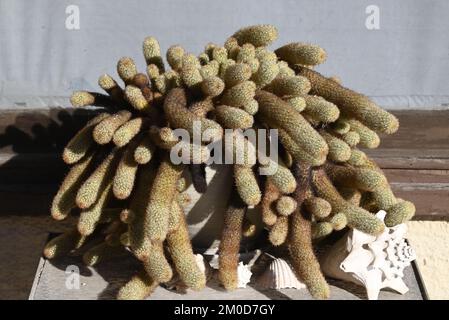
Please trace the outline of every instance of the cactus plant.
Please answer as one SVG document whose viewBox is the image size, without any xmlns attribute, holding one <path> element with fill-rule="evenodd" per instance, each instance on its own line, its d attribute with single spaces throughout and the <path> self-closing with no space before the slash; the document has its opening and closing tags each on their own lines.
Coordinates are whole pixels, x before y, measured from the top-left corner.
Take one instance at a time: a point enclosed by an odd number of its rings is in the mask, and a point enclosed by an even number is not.
<svg viewBox="0 0 449 320">
<path fill-rule="evenodd" d="M 342 86 L 335 78 L 328 78 L 310 68 L 327 60 L 326 52 L 317 45 L 294 42 L 272 51 L 266 47 L 276 40 L 279 31 L 272 25 L 257 25 L 240 29 L 227 39 L 223 46 L 208 44 L 199 56 L 189 53 L 179 45 L 171 46 L 166 53 L 169 68 L 164 65 L 158 41 L 153 37 L 144 38 L 143 47 L 147 74 L 139 73 L 133 59 L 125 57 L 118 61 L 117 72 L 122 82 L 121 86 L 111 75 L 102 75 L 97 82 L 106 94 L 83 91 L 76 91 L 70 99 L 74 107 L 100 106 L 102 111 L 74 136 L 63 151 L 63 160 L 72 167 L 54 198 L 51 213 L 56 220 L 63 220 L 74 210 L 80 210 L 80 216 L 77 227 L 49 242 L 43 253 L 48 259 L 79 249 L 95 230 L 105 225 L 115 229 L 113 234 L 106 235 L 105 241 L 85 253 L 84 260 L 89 265 L 100 263 L 113 253 L 123 253 L 125 246 L 142 264 L 142 268 L 118 293 L 118 299 L 141 299 L 150 294 L 158 284 L 168 282 L 176 275 L 185 286 L 198 290 L 205 286 L 206 278 L 196 263 L 182 207 L 189 200 L 185 193 L 187 185 L 183 172 L 190 171 L 194 187 L 202 194 L 208 188 L 204 173 L 209 157 L 205 156 L 187 166 L 172 161 L 168 154 L 179 145 L 191 150 L 208 150 L 206 143 L 220 141 L 237 158 L 237 147 L 233 144 L 250 145 L 249 140 L 226 139 L 223 135 L 228 130 L 235 132 L 242 129 L 277 129 L 281 151 L 276 171 L 264 178 L 259 169 L 267 165 L 259 157 L 251 164 L 249 152 L 244 152 L 244 163 L 233 163 L 234 181 L 231 198 L 225 217 L 219 252 L 219 279 L 226 289 L 236 289 L 238 257 L 241 238 L 253 236 L 255 227 L 244 214 L 249 206 L 259 209 L 271 243 L 275 246 L 285 246 L 294 270 L 303 280 L 314 298 L 328 298 L 329 289 L 314 253 L 314 246 L 335 230 L 354 227 L 372 235 L 381 233 L 385 225 L 372 213 L 380 208 L 387 211 L 386 224 L 390 226 L 402 223 L 413 216 L 415 209 L 412 203 L 395 197 L 383 173 L 363 151 L 357 148 L 376 148 L 380 142 L 378 133 L 394 134 L 400 124 L 394 116 L 380 108 L 367 97 Z M 194 141 L 181 141 L 173 129 L 185 129 L 191 136 L 196 134 L 197 123 L 204 138 L 197 146 Z M 192 160 L 194 156 L 182 157 Z"/>
</svg>

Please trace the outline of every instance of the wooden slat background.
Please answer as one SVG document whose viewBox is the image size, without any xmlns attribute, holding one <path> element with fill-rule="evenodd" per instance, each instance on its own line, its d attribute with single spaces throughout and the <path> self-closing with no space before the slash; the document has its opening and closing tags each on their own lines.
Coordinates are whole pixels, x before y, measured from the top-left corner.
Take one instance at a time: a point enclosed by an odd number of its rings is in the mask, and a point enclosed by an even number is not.
<svg viewBox="0 0 449 320">
<path fill-rule="evenodd" d="M 43 110 L 6 110 L 0 112 L 0 194 L 1 212 L 6 212 L 10 214 L 47 213 L 53 195 L 67 169 L 59 155 L 64 145 L 95 111 L 91 110 L 52 108 Z M 384 170 L 397 196 L 413 201 L 417 208 L 417 219 L 432 219 L 449 218 L 449 110 L 446 111 L 399 111 L 393 112 L 400 120 L 401 125 L 397 134 L 382 137 L 382 142 L 380 148 L 366 151 Z"/>
</svg>

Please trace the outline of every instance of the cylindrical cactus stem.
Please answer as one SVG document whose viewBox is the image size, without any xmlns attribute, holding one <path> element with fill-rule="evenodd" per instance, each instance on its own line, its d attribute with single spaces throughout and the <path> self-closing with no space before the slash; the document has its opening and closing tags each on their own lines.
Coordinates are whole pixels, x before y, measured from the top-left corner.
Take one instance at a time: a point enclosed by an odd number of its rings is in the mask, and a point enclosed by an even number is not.
<svg viewBox="0 0 449 320">
<path fill-rule="evenodd" d="M 109 183 L 113 176 L 119 158 L 122 153 L 118 150 L 114 149 L 103 161 L 83 184 L 78 191 L 76 198 L 76 203 L 79 208 L 85 209 L 93 205 L 98 198 L 100 193 L 103 191 L 106 184 Z"/>
<path fill-rule="evenodd" d="M 397 131 L 399 123 L 396 117 L 388 112 L 380 108 L 373 102 L 363 95 L 346 88 L 314 71 L 307 68 L 296 65 L 294 67 L 299 74 L 308 78 L 312 85 L 311 94 L 316 94 L 337 105 L 344 116 L 354 117 L 374 131 L 390 134 Z"/>
<path fill-rule="evenodd" d="M 276 210 L 279 215 L 284 216 L 288 216 L 292 214 L 296 209 L 297 207 L 297 203 L 292 197 L 288 196 L 281 196 L 276 202 Z"/>
<path fill-rule="evenodd" d="M 147 65 L 153 64 L 157 66 L 161 72 L 163 72 L 165 68 L 164 67 L 163 58 L 162 60 L 160 46 L 156 38 L 152 37 L 146 37 L 143 42 L 142 48 L 143 50 L 143 54 L 146 61 Z"/>
<path fill-rule="evenodd" d="M 332 208 L 329 202 L 322 198 L 318 197 L 310 197 L 304 200 L 304 206 L 307 211 L 308 212 L 318 220 L 322 220 L 329 216 L 332 210 Z"/>
<path fill-rule="evenodd" d="M 303 43 L 293 42 L 295 43 L 290 43 L 275 50 L 276 55 L 281 59 L 287 62 L 292 65 L 308 65 L 312 66 L 317 65 L 323 63 L 326 59 L 327 55 L 325 50 L 320 47 L 316 45 Z"/>
<path fill-rule="evenodd" d="M 232 37 L 236 39 L 239 45 L 242 45 L 246 43 L 250 43 L 256 47 L 267 46 L 276 40 L 278 36 L 278 31 L 274 26 L 266 24 L 262 24 L 260 25 L 256 25 L 243 28 L 239 29 L 238 31 L 234 33 Z"/>
<path fill-rule="evenodd" d="M 218 61 L 221 64 L 227 61 L 228 59 L 228 54 L 226 48 L 216 46 L 218 47 L 213 48 L 212 53 L 212 60 Z"/>
<path fill-rule="evenodd" d="M 139 142 L 134 151 L 134 158 L 137 163 L 142 164 L 146 164 L 150 162 L 154 154 L 155 150 L 155 146 L 151 139 L 148 135 L 145 135 Z"/>
<path fill-rule="evenodd" d="M 261 62 L 267 61 L 272 63 L 277 64 L 278 60 L 278 58 L 276 54 L 272 51 L 267 49 L 268 48 L 261 47 L 257 47 L 255 50 L 255 57 Z"/>
<path fill-rule="evenodd" d="M 304 98 L 299 96 L 292 96 L 290 97 L 284 97 L 283 100 L 285 101 L 293 107 L 295 111 L 299 112 L 299 113 L 303 111 L 306 107 L 306 102 Z"/>
<path fill-rule="evenodd" d="M 201 82 L 201 89 L 204 95 L 210 97 L 216 97 L 220 95 L 223 91 L 225 86 L 224 82 L 219 77 L 215 76 L 207 78 Z"/>
<path fill-rule="evenodd" d="M 293 69 L 291 69 L 286 61 L 278 61 L 279 72 L 279 76 L 286 76 L 290 77 L 291 76 L 295 76 L 295 73 Z"/>
<path fill-rule="evenodd" d="M 283 162 L 279 159 L 277 163 L 277 169 L 275 173 L 267 176 L 267 179 L 271 181 L 277 188 L 281 193 L 285 194 L 289 194 L 293 192 L 296 188 L 296 181 L 294 177 L 289 168 L 287 168 Z"/>
<path fill-rule="evenodd" d="M 168 224 L 169 216 L 173 199 L 176 192 L 176 183 L 182 174 L 184 167 L 183 165 L 173 165 L 167 156 L 161 163 L 151 189 L 149 203 L 146 209 L 144 222 L 146 234 L 150 240 L 161 241 L 165 240 L 168 229 Z"/>
<path fill-rule="evenodd" d="M 219 105 L 221 106 L 216 107 L 215 112 L 217 119 L 218 123 L 220 123 L 224 128 L 239 129 L 237 128 L 246 129 L 252 127 L 254 120 L 253 116 L 248 113 L 244 110 L 234 107 L 223 105 Z"/>
<path fill-rule="evenodd" d="M 132 279 L 126 283 L 123 287 L 121 287 L 117 295 L 117 300 L 142 300 L 149 296 L 154 290 L 158 287 L 159 283 L 155 281 L 143 270 L 132 277 Z"/>
<path fill-rule="evenodd" d="M 207 185 L 205 169 L 205 165 L 203 164 L 191 164 L 189 165 L 189 169 L 191 176 L 192 182 L 195 189 L 198 193 L 205 193 L 207 189 Z"/>
<path fill-rule="evenodd" d="M 230 88 L 238 84 L 248 80 L 251 78 L 252 72 L 251 67 L 245 63 L 237 63 L 227 68 L 224 76 L 224 80 L 227 88 Z"/>
<path fill-rule="evenodd" d="M 214 104 L 211 98 L 207 96 L 207 98 L 197 101 L 189 105 L 189 110 L 195 115 L 199 117 L 205 118 L 210 111 L 214 110 Z"/>
<path fill-rule="evenodd" d="M 156 65 L 152 64 L 151 64 L 147 66 L 146 70 L 148 77 L 152 84 L 152 86 L 155 86 L 155 79 L 159 77 L 161 74 L 158 67 Z"/>
<path fill-rule="evenodd" d="M 351 155 L 351 149 L 349 145 L 345 142 L 337 137 L 323 130 L 319 132 L 326 141 L 329 148 L 328 158 L 333 161 L 338 162 L 345 162 L 349 160 Z"/>
<path fill-rule="evenodd" d="M 254 99 L 245 104 L 241 108 L 249 114 L 254 116 L 258 111 L 259 106 L 257 101 Z"/>
<path fill-rule="evenodd" d="M 367 156 L 363 151 L 356 149 L 352 149 L 351 152 L 351 156 L 349 160 L 347 161 L 350 165 L 358 167 L 363 166 L 364 166 L 367 160 Z"/>
<path fill-rule="evenodd" d="M 96 227 L 101 220 L 101 217 L 108 202 L 113 198 L 112 191 L 112 183 L 110 182 L 100 191 L 98 198 L 94 204 L 88 208 L 81 211 L 77 226 L 80 234 L 87 236 L 93 233 Z"/>
<path fill-rule="evenodd" d="M 125 210 L 121 215 L 121 219 L 126 220 L 128 224 L 128 228 L 130 247 L 134 255 L 141 261 L 147 261 L 149 256 L 149 252 L 151 249 L 151 243 L 146 235 L 145 230 L 144 223 L 146 206 L 148 205 L 150 195 L 149 190 L 151 190 L 156 172 L 151 164 L 149 164 L 140 167 L 137 174 L 136 184 L 136 188 L 132 195 L 130 203 L 129 214 Z"/>
<path fill-rule="evenodd" d="M 120 199 L 124 199 L 128 198 L 131 193 L 133 189 L 138 165 L 134 158 L 134 152 L 136 147 L 136 143 L 133 143 L 127 146 L 117 167 L 113 181 L 113 192 L 116 198 Z"/>
<path fill-rule="evenodd" d="M 340 112 L 337 106 L 321 97 L 312 95 L 304 95 L 305 103 L 306 101 L 306 106 L 304 111 L 304 115 L 305 114 L 313 119 L 318 122 L 326 123 L 330 123 L 336 121 L 340 114 Z"/>
<path fill-rule="evenodd" d="M 360 141 L 360 137 L 358 133 L 354 131 L 350 130 L 350 131 L 346 133 L 341 135 L 341 139 L 347 143 L 350 147 L 355 147 Z"/>
<path fill-rule="evenodd" d="M 184 213 L 180 207 L 176 214 L 178 215 L 177 220 L 179 221 L 178 228 L 167 235 L 167 242 L 171 258 L 172 258 L 176 270 L 181 279 L 186 286 L 195 290 L 199 290 L 205 287 L 206 281 L 206 277 L 205 273 L 201 271 L 196 262 L 195 256 L 194 256 L 186 223 Z"/>
<path fill-rule="evenodd" d="M 122 80 L 123 80 L 125 84 L 130 84 L 137 73 L 137 69 L 135 64 L 132 58 L 127 57 L 123 57 L 118 61 L 117 66 L 117 72 Z"/>
<path fill-rule="evenodd" d="M 294 173 L 297 180 L 297 187 L 295 193 L 295 199 L 298 204 L 298 209 L 292 215 L 290 221 L 290 229 L 288 241 L 288 246 L 290 259 L 295 272 L 305 283 L 311 295 L 317 299 L 325 299 L 329 298 L 330 290 L 328 285 L 320 269 L 319 263 L 314 253 L 312 242 L 312 228 L 309 214 L 301 209 L 302 204 L 310 192 L 310 168 L 306 166 L 301 166 L 295 162 L 294 167 Z"/>
<path fill-rule="evenodd" d="M 346 215 L 340 212 L 341 213 L 338 213 L 329 218 L 328 221 L 332 225 L 333 229 L 338 231 L 341 230 L 346 227 L 347 223 L 347 219 Z"/>
<path fill-rule="evenodd" d="M 317 166 L 321 165 L 325 162 L 326 158 L 316 158 L 306 152 L 298 146 L 298 145 L 286 131 L 282 129 L 277 129 L 278 131 L 279 138 L 283 146 L 294 159 L 299 162 L 302 162 Z M 276 124 L 275 126 L 269 126 L 276 129 Z"/>
<path fill-rule="evenodd" d="M 225 288 L 227 290 L 233 290 L 237 288 L 238 284 L 238 277 L 237 270 L 239 259 L 239 253 L 242 234 L 242 227 L 243 221 L 246 211 L 246 206 L 245 204 L 238 194 L 237 190 L 233 188 L 230 198 L 227 211 L 225 212 L 224 223 L 219 250 L 219 278 L 221 283 Z"/>
<path fill-rule="evenodd" d="M 261 90 L 256 95 L 256 99 L 259 104 L 259 112 L 265 117 L 269 119 L 287 132 L 300 148 L 322 163 L 325 161 L 328 151 L 328 147 L 325 140 L 321 136 L 308 122 L 287 103 L 275 95 L 271 93 Z"/>
<path fill-rule="evenodd" d="M 201 64 L 199 60 L 195 55 L 190 53 L 186 53 L 182 58 L 182 65 L 183 67 L 188 65 L 196 68 L 200 68 L 201 66 Z"/>
<path fill-rule="evenodd" d="M 198 67 L 192 64 L 186 64 L 184 62 L 182 68 L 180 72 L 181 78 L 184 84 L 191 90 L 195 92 L 199 92 L 201 83 L 203 80 L 203 78 Z"/>
<path fill-rule="evenodd" d="M 335 185 L 347 187 L 364 191 L 373 191 L 379 188 L 383 188 L 383 186 L 387 185 L 387 181 L 384 175 L 380 171 L 374 170 L 368 168 L 352 167 L 344 165 L 336 165 L 330 164 L 326 166 L 326 172 L 329 177 Z"/>
<path fill-rule="evenodd" d="M 234 164 L 234 176 L 236 187 L 240 196 L 245 203 L 249 206 L 254 206 L 258 204 L 261 200 L 261 192 L 255 175 L 252 168 L 248 166 Z"/>
<path fill-rule="evenodd" d="M 217 76 L 219 73 L 220 69 L 220 65 L 217 61 L 213 60 L 207 64 L 201 67 L 200 69 L 200 73 L 203 79 L 206 79 L 210 77 Z"/>
<path fill-rule="evenodd" d="M 145 261 L 143 263 L 145 270 L 151 278 L 158 282 L 163 283 L 170 281 L 173 275 L 172 269 L 165 256 L 163 245 L 162 241 L 150 241 L 150 249 L 148 252 L 148 259 Z"/>
<path fill-rule="evenodd" d="M 89 121 L 68 143 L 63 152 L 62 158 L 65 163 L 70 164 L 75 163 L 85 156 L 88 151 L 93 144 L 94 146 L 94 139 L 93 141 L 92 133 L 96 125 L 102 121 L 110 116 L 108 113 L 101 113 Z"/>
<path fill-rule="evenodd" d="M 172 70 L 167 72 L 163 74 L 156 77 L 153 82 L 156 88 L 160 93 L 164 94 L 168 92 L 171 88 L 178 87 L 182 85 L 181 77 L 178 73 Z"/>
<path fill-rule="evenodd" d="M 66 218 L 72 209 L 76 207 L 76 202 L 75 202 L 77 193 L 80 187 L 90 173 L 91 164 L 93 157 L 93 153 L 83 158 L 79 163 L 77 163 L 72 167 L 62 183 L 56 195 L 53 200 L 51 210 L 51 214 L 54 219 L 58 220 L 62 220 Z"/>
<path fill-rule="evenodd" d="M 332 233 L 333 229 L 333 227 L 331 223 L 327 222 L 323 221 L 325 222 L 321 222 L 313 223 L 312 226 L 312 239 L 318 239 L 323 238 Z"/>
<path fill-rule="evenodd" d="M 168 63 L 173 70 L 178 71 L 181 69 L 182 65 L 182 60 L 185 53 L 185 52 L 184 48 L 178 45 L 173 45 L 167 50 L 166 57 Z"/>
<path fill-rule="evenodd" d="M 148 121 L 144 118 L 139 117 L 128 121 L 124 124 L 114 133 L 113 137 L 113 141 L 116 146 L 121 147 L 127 145 L 141 130 L 145 129 L 148 125 Z"/>
<path fill-rule="evenodd" d="M 86 237 L 80 234 L 76 228 L 75 228 L 60 235 L 59 235 L 51 240 L 46 244 L 43 252 L 44 256 L 48 259 L 52 259 L 66 254 L 73 250 L 80 248 L 84 244 Z"/>
<path fill-rule="evenodd" d="M 286 96 L 294 96 L 305 95 L 311 90 L 311 85 L 308 79 L 302 76 L 277 76 L 271 83 L 264 87 L 264 90 L 271 92 L 281 97 Z"/>
<path fill-rule="evenodd" d="M 279 67 L 275 61 L 266 60 L 254 63 L 260 60 L 254 59 L 253 60 L 252 64 L 253 74 L 251 78 L 257 86 L 258 88 L 262 88 L 270 83 L 278 76 L 279 72 Z M 257 68 L 256 71 L 253 68 Z"/>
<path fill-rule="evenodd" d="M 333 213 L 336 214 L 340 212 L 344 213 L 348 221 L 348 226 L 372 235 L 378 235 L 383 232 L 384 228 L 385 228 L 384 223 L 369 212 L 357 206 L 351 204 L 342 198 L 325 173 L 323 169 L 313 170 L 313 181 L 314 189 L 318 195 L 326 200 L 331 204 Z"/>
<path fill-rule="evenodd" d="M 178 229 L 180 222 L 180 220 L 181 214 L 185 214 L 180 203 L 179 199 L 180 195 L 179 192 L 177 192 L 174 199 L 173 199 L 169 218 L 168 227 L 168 234 Z"/>
<path fill-rule="evenodd" d="M 210 61 L 209 55 L 203 52 L 204 53 L 202 53 L 198 55 L 198 59 L 201 65 L 203 66 L 209 63 Z"/>
<path fill-rule="evenodd" d="M 237 55 L 240 48 L 237 39 L 231 36 L 232 37 L 227 38 L 224 44 L 224 48 L 227 50 L 229 58 L 233 59 L 235 60 Z"/>
<path fill-rule="evenodd" d="M 82 258 L 85 265 L 89 266 L 93 266 L 112 258 L 123 255 L 126 251 L 123 246 L 120 245 L 112 246 L 105 242 L 102 243 L 91 248 L 83 254 Z"/>
<path fill-rule="evenodd" d="M 354 119 L 343 119 L 343 123 L 345 123 L 350 126 L 351 130 L 358 133 L 360 140 L 360 145 L 361 147 L 373 149 L 378 147 L 380 143 L 380 139 L 376 132 L 373 131 L 364 125 L 360 122 Z"/>
<path fill-rule="evenodd" d="M 109 94 L 112 99 L 118 103 L 122 103 L 125 102 L 123 90 L 111 76 L 107 74 L 103 74 L 105 75 L 100 76 L 98 80 L 98 82 L 99 86 Z"/>
<path fill-rule="evenodd" d="M 231 88 L 227 89 L 223 95 L 221 102 L 224 104 L 235 107 L 239 107 L 243 106 L 253 100 L 255 93 L 256 89 L 256 85 L 251 81 L 244 81 L 237 84 Z"/>
<path fill-rule="evenodd" d="M 236 61 L 238 63 L 247 63 L 247 65 L 249 61 L 254 60 L 254 59 L 258 61 L 255 56 L 255 46 L 250 43 L 244 43 L 240 48 L 237 54 Z"/>
<path fill-rule="evenodd" d="M 271 243 L 275 246 L 279 246 L 285 243 L 286 240 L 288 235 L 289 228 L 289 224 L 288 222 L 289 218 L 286 216 L 279 216 L 276 221 L 269 233 L 269 239 Z"/>
<path fill-rule="evenodd" d="M 117 129 L 125 123 L 130 120 L 132 115 L 129 111 L 123 110 L 115 114 L 109 116 L 96 125 L 92 133 L 94 140 L 99 144 L 106 144 L 112 141 L 113 136 Z"/>
<path fill-rule="evenodd" d="M 116 104 L 114 100 L 110 96 L 94 92 L 82 91 L 76 91 L 70 96 L 70 101 L 73 107 L 77 108 L 87 106 L 95 106 L 104 107 L 112 109 L 116 109 Z"/>
<path fill-rule="evenodd" d="M 273 183 L 268 180 L 266 180 L 265 184 L 265 188 L 263 194 L 262 203 L 261 201 L 262 221 L 268 226 L 272 226 L 276 223 L 278 216 L 274 208 L 275 202 L 281 197 L 281 193 Z"/>
<path fill-rule="evenodd" d="M 125 86 L 125 95 L 126 99 L 136 111 L 146 111 L 152 108 L 149 103 L 149 102 L 145 96 L 140 88 L 132 84 Z"/>
<path fill-rule="evenodd" d="M 385 223 L 388 227 L 392 227 L 404 223 L 409 220 L 414 216 L 416 209 L 414 204 L 410 201 L 398 200 L 398 203 L 397 203 L 389 209 L 385 218 Z"/>
<path fill-rule="evenodd" d="M 164 102 L 164 108 L 165 114 L 172 127 L 186 129 L 192 136 L 195 123 L 201 124 L 200 129 L 202 135 L 209 128 L 208 132 L 212 135 L 211 139 L 219 138 L 223 135 L 223 130 L 219 124 L 214 121 L 196 116 L 191 111 L 186 108 L 187 104 L 187 99 L 185 90 L 180 88 L 173 88 L 167 95 Z"/>
</svg>

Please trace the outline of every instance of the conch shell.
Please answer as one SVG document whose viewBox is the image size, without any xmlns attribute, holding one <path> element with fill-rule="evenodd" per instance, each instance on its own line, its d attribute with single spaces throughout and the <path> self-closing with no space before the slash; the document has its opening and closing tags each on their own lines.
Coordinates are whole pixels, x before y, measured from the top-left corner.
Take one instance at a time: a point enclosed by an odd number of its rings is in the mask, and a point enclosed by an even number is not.
<svg viewBox="0 0 449 320">
<path fill-rule="evenodd" d="M 385 227 L 385 231 L 378 237 L 366 234 L 356 229 L 352 229 L 344 237 L 326 251 L 321 260 L 321 266 L 325 275 L 333 278 L 352 282 L 363 286 L 366 288 L 368 299 L 377 301 L 379 293 L 382 288 L 390 288 L 403 295 L 409 290 L 403 280 L 404 275 L 403 271 L 416 257 L 415 253 L 405 240 L 407 229 L 406 224 L 401 224 L 391 228 Z M 382 210 L 375 215 L 378 219 L 384 220 L 386 212 Z"/>
</svg>

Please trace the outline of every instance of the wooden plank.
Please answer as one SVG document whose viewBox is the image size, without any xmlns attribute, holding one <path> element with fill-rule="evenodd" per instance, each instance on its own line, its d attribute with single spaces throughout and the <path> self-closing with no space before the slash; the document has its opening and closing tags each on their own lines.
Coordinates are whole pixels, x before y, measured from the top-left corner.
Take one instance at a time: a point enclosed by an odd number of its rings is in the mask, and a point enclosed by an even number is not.
<svg viewBox="0 0 449 320">
<path fill-rule="evenodd" d="M 397 197 L 412 201 L 416 207 L 416 214 L 414 219 L 443 219 L 449 217 L 449 184 L 445 183 L 390 183 L 393 191 Z"/>
<path fill-rule="evenodd" d="M 16 212 L 22 205 L 25 211 L 33 210 L 33 207 L 47 211 L 57 186 L 61 181 L 68 168 L 61 160 L 60 154 L 66 143 L 84 123 L 98 111 L 90 109 L 58 108 L 45 109 L 7 110 L 0 112 L 0 194 L 3 206 Z M 381 147 L 374 150 L 365 150 L 384 170 L 398 196 L 413 201 L 417 207 L 417 218 L 449 217 L 449 192 L 439 184 L 449 183 L 449 110 L 441 111 L 393 111 L 402 124 L 396 134 L 382 137 Z M 38 190 L 50 185 L 54 188 L 46 192 L 30 191 L 34 188 Z M 17 185 L 24 185 L 24 191 L 18 191 Z M 425 187 L 419 183 L 427 183 Z M 10 184 L 12 189 L 7 189 Z"/>
<path fill-rule="evenodd" d="M 139 263 L 131 257 L 127 258 L 122 257 L 108 261 L 94 267 L 87 267 L 82 264 L 80 257 L 71 257 L 67 256 L 52 260 L 42 259 L 37 270 L 35 284 L 30 295 L 30 300 L 110 300 L 115 299 L 118 289 L 126 283 L 139 269 Z M 212 279 L 204 289 L 197 292 L 189 290 L 184 295 L 160 286 L 156 289 L 148 299 L 153 300 L 273 300 L 311 300 L 312 298 L 306 289 L 292 289 L 270 290 L 258 288 L 255 282 L 258 276 L 254 274 L 247 288 L 242 288 L 232 291 L 226 291 L 221 288 L 217 280 Z M 427 298 L 421 287 L 421 280 L 412 267 L 408 266 L 404 271 L 404 281 L 409 288 L 408 292 L 402 295 L 390 290 L 382 290 L 379 296 L 379 300 L 422 300 Z M 361 286 L 331 279 L 328 279 L 331 290 L 330 300 L 355 300 L 366 299 L 366 292 Z M 67 288 L 65 284 L 68 276 L 65 271 L 70 265 L 70 270 L 79 269 L 79 288 Z"/>
</svg>

